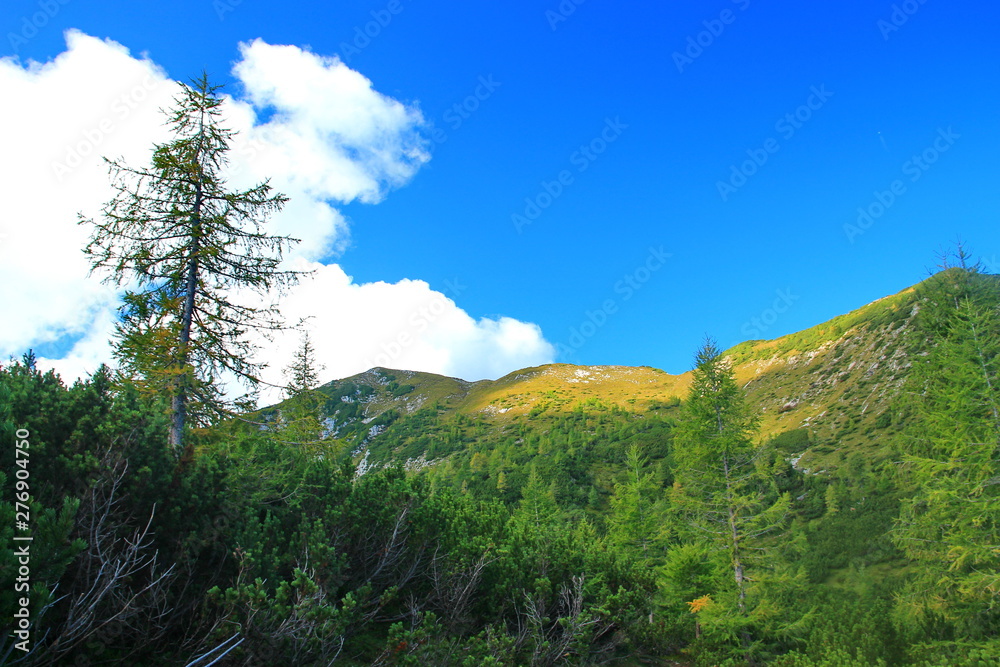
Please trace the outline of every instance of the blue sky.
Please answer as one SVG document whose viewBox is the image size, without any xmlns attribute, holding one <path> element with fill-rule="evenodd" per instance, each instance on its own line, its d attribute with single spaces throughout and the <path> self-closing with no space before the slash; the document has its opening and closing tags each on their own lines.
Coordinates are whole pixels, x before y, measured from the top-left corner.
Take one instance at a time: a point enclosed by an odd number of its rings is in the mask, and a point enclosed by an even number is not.
<svg viewBox="0 0 1000 667">
<path fill-rule="evenodd" d="M 416 0 L 290 4 L 259 0 L 156 3 L 8 2 L 1 9 L 0 55 L 45 62 L 64 52 L 67 28 L 116 42 L 160 65 L 172 79 L 185 80 L 205 70 L 237 95 L 242 84 L 231 73 L 241 44 L 259 39 L 341 58 L 379 92 L 421 112 L 429 161 L 375 205 L 354 200 L 339 207 L 350 229 L 340 253 L 326 255 L 359 284 L 422 279 L 475 319 L 506 317 L 537 325 L 562 362 L 647 365 L 681 373 L 706 333 L 727 347 L 748 338 L 771 338 L 813 325 L 922 280 L 938 252 L 960 237 L 980 256 L 998 257 L 1000 149 L 998 6 L 968 0 L 816 3 L 750 0 L 626 5 L 604 2 L 427 3 Z M 858 224 L 859 206 L 872 216 Z"/>
</svg>

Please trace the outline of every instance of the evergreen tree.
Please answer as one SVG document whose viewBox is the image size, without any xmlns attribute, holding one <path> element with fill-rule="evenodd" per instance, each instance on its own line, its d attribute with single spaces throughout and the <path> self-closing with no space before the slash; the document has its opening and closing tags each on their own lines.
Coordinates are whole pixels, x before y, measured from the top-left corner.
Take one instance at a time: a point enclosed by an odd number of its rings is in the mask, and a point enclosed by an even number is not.
<svg viewBox="0 0 1000 667">
<path fill-rule="evenodd" d="M 277 308 L 252 304 L 236 295 L 243 289 L 260 295 L 295 283 L 298 273 L 279 269 L 282 254 L 297 240 L 265 233 L 261 228 L 269 215 L 280 210 L 288 198 L 274 193 L 266 181 L 244 191 L 230 191 L 222 174 L 234 132 L 221 126 L 222 97 L 204 75 L 189 86 L 184 84 L 167 116 L 173 140 L 155 147 L 150 167 L 132 168 L 119 161 L 108 160 L 115 196 L 104 206 L 100 220 L 80 219 L 94 228 L 86 250 L 94 270 L 107 270 L 105 281 L 127 286 L 116 330 L 116 356 L 125 371 L 147 389 L 170 398 L 170 445 L 180 449 L 189 415 L 198 424 L 225 412 L 229 405 L 218 386 L 221 373 L 233 374 L 252 388 L 257 385 L 260 366 L 251 359 L 256 347 L 246 337 L 251 330 L 280 329 Z"/>
<path fill-rule="evenodd" d="M 534 528 L 539 529 L 553 525 L 557 520 L 559 513 L 559 508 L 552 485 L 545 483 L 536 466 L 532 464 L 527 482 L 521 490 L 522 497 L 519 503 L 517 514 L 520 519 Z"/>
<path fill-rule="evenodd" d="M 621 482 L 616 484 L 614 494 L 610 500 L 611 512 L 608 522 L 608 536 L 613 544 L 628 546 L 645 559 L 653 557 L 653 547 L 657 543 L 660 532 L 659 520 L 656 514 L 654 497 L 657 487 L 653 473 L 649 470 L 648 459 L 641 454 L 639 446 L 631 445 L 626 452 L 626 478 Z"/>
<path fill-rule="evenodd" d="M 897 545 L 921 565 L 909 594 L 901 598 L 910 611 L 926 612 L 955 622 L 968 637 L 995 635 L 1000 625 L 1000 617 L 995 610 L 1000 602 L 1000 554 L 996 546 L 1000 541 L 1000 309 L 1000 281 L 994 276 L 983 275 L 977 266 L 969 266 L 965 252 L 958 249 L 958 266 L 947 267 L 924 284 L 916 323 L 919 341 L 906 394 L 911 420 L 903 443 L 906 467 L 916 495 L 904 502 L 894 535 Z"/>
<path fill-rule="evenodd" d="M 323 393 L 315 390 L 319 380 L 319 373 L 324 367 L 316 363 L 315 351 L 308 332 L 304 332 L 292 362 L 285 370 L 287 400 L 283 402 L 279 411 L 278 424 L 282 439 L 288 442 L 306 446 L 308 450 L 313 450 L 320 445 L 324 435 L 323 406 L 327 399 Z"/>
<path fill-rule="evenodd" d="M 757 466 L 762 450 L 754 442 L 758 421 L 748 407 L 731 369 L 711 339 L 698 351 L 692 386 L 675 438 L 675 505 L 691 527 L 690 540 L 728 555 L 732 586 L 714 593 L 714 622 L 720 632 L 738 634 L 746 661 L 753 662 L 751 628 L 760 597 L 758 570 L 763 570 L 764 560 L 773 556 L 764 539 L 782 526 L 788 510 L 788 496 L 775 497 L 764 466 Z"/>
<path fill-rule="evenodd" d="M 301 339 L 300 345 L 296 352 L 292 363 L 284 370 L 287 381 L 286 393 L 290 398 L 313 389 L 319 384 L 319 374 L 325 367 L 317 363 L 315 357 L 315 351 L 308 332 L 304 332 Z"/>
</svg>

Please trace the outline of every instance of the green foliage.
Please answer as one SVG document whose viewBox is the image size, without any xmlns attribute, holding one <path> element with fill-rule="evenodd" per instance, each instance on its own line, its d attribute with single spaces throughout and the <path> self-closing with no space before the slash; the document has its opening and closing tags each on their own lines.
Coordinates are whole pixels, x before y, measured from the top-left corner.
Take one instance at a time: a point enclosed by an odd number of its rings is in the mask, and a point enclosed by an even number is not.
<svg viewBox="0 0 1000 667">
<path fill-rule="evenodd" d="M 439 398 L 457 387 L 413 374 L 404 383 L 382 370 L 300 393 L 278 406 L 191 434 L 191 448 L 179 461 L 161 446 L 169 427 L 164 400 L 113 379 L 107 368 L 71 387 L 33 367 L 32 358 L 0 368 L 0 434 L 8 444 L 17 428 L 30 429 L 33 548 L 31 606 L 39 643 L 22 664 L 71 664 L 80 656 L 98 656 L 107 664 L 175 665 L 218 648 L 231 664 L 482 665 L 630 664 L 978 667 L 1000 660 L 995 595 L 996 425 L 997 284 L 974 272 L 950 272 L 925 286 L 911 346 L 914 368 L 905 399 L 869 407 L 869 422 L 852 413 L 863 448 L 793 427 L 758 445 L 758 421 L 717 349 L 703 348 L 689 399 L 680 407 L 653 397 L 642 408 L 552 386 L 533 412 L 501 412 L 518 402 L 509 395 L 464 411 Z M 0 550 L 0 611 L 11 620 L 15 602 L 13 549 Z M 807 449 L 838 464 L 812 475 L 793 470 L 786 459 Z M 13 509 L 7 495 L 0 502 L 0 531 L 10 546 Z M 0 464 L 0 485 L 11 488 L 18 468 L 12 455 Z M 124 577 L 103 577 L 115 561 L 127 564 Z M 93 602 L 93 616 L 80 624 L 82 605 Z M 892 438 L 899 456 L 886 458 Z M 366 455 L 364 471 L 352 463 Z"/>
<path fill-rule="evenodd" d="M 510 505 L 517 504 L 533 466 L 566 511 L 584 513 L 602 522 L 629 447 L 636 446 L 649 458 L 649 472 L 658 491 L 670 485 L 669 447 L 672 420 L 664 415 L 629 413 L 615 406 L 589 405 L 568 413 L 555 413 L 511 427 L 498 428 L 486 418 L 456 414 L 442 417 L 436 409 L 426 408 L 397 419 L 369 445 L 370 460 L 375 461 L 402 461 L 424 457 L 429 461 L 444 462 L 426 469 L 425 474 L 433 478 L 435 484 L 467 489 L 475 498 L 497 498 L 499 478 L 503 474 L 503 488 L 498 496 Z M 351 426 L 341 432 L 351 433 Z"/>
<path fill-rule="evenodd" d="M 141 664 L 184 664 L 192 655 L 236 643 L 232 628 L 239 628 L 239 645 L 227 655 L 238 663 L 281 665 L 337 660 L 360 663 L 413 664 L 459 656 L 460 664 L 547 664 L 583 662 L 658 644 L 648 619 L 655 582 L 637 563 L 603 543 L 589 522 L 568 520 L 554 503 L 552 485 L 537 480 L 526 487 L 525 510 L 512 510 L 495 501 L 482 501 L 390 466 L 361 476 L 334 456 L 281 441 L 282 432 L 239 427 L 220 429 L 196 442 L 196 456 L 178 464 L 161 445 L 167 423 L 157 405 L 144 405 L 135 390 L 111 387 L 104 372 L 67 390 L 53 375 L 16 364 L 0 371 L 4 432 L 14 425 L 31 424 L 32 453 L 39 455 L 32 477 L 40 501 L 58 509 L 35 506 L 32 610 L 45 630 L 26 664 L 47 664 L 85 654 Z M 106 581 L 107 556 L 128 565 L 129 577 Z M 78 627 L 79 603 L 94 601 L 95 617 Z M 12 553 L 0 552 L 0 569 L 10 577 Z M 8 538 L 11 522 L 9 502 L 0 503 Z M 12 618 L 12 584 L 0 601 Z M 110 594 L 98 599 L 86 592 L 108 584 Z M 123 619 L 110 633 L 101 619 Z"/>
<path fill-rule="evenodd" d="M 205 425 L 230 407 L 217 383 L 221 374 L 232 373 L 255 388 L 259 366 L 252 359 L 255 347 L 246 335 L 250 330 L 281 328 L 277 310 L 273 305 L 255 305 L 233 298 L 233 291 L 245 290 L 261 296 L 295 282 L 299 274 L 279 268 L 282 255 L 297 240 L 263 233 L 262 228 L 268 217 L 282 208 L 288 198 L 273 193 L 267 181 L 243 191 L 229 191 L 222 175 L 234 133 L 220 125 L 223 98 L 204 76 L 190 86 L 184 84 L 167 116 L 173 140 L 155 147 L 150 167 L 136 169 L 108 159 L 115 196 L 105 205 L 98 221 L 80 216 L 80 222 L 94 228 L 85 251 L 105 280 L 126 289 L 115 334 L 115 356 L 126 375 L 150 393 L 171 398 L 171 445 L 180 448 L 189 414 L 196 425 Z"/>
<path fill-rule="evenodd" d="M 44 614 L 54 603 L 58 584 L 76 557 L 87 545 L 82 539 L 72 537 L 74 522 L 79 506 L 79 499 L 65 497 L 60 508 L 48 508 L 36 502 L 28 502 L 19 507 L 5 500 L 0 500 L 0 534 L 3 546 L 0 550 L 0 581 L 4 585 L 0 592 L 0 611 L 5 619 L 13 619 L 23 606 L 22 601 L 26 600 L 34 635 L 47 619 Z M 24 517 L 25 507 L 30 518 L 30 530 L 15 530 L 15 517 Z M 4 641 L 0 641 L 0 656 L 7 652 L 11 638 L 5 633 Z M 0 487 L 7 489 L 10 481 L 4 473 L 0 473 Z M 15 541 L 15 537 L 31 537 L 31 542 Z M 26 565 L 27 575 L 22 574 L 21 565 Z"/>
<path fill-rule="evenodd" d="M 407 394 L 411 392 L 415 389 L 415 386 L 410 384 L 400 384 L 394 380 L 389 383 L 387 387 L 393 397 L 399 397 Z"/>
<path fill-rule="evenodd" d="M 765 603 L 764 572 L 774 567 L 775 550 L 768 543 L 784 526 L 789 510 L 789 497 L 784 494 L 778 496 L 765 466 L 764 451 L 752 441 L 757 423 L 719 350 L 710 340 L 699 351 L 690 394 L 677 430 L 674 453 L 676 482 L 671 497 L 688 528 L 682 532 L 681 539 L 725 554 L 732 583 L 720 584 L 711 590 L 712 601 L 698 613 L 708 637 L 724 643 L 739 637 L 740 652 L 749 662 L 757 651 L 752 634 L 754 625 L 759 627 L 770 613 Z"/>
<path fill-rule="evenodd" d="M 517 640 L 502 630 L 491 626 L 474 636 L 466 638 L 449 636 L 446 629 L 432 612 L 416 615 L 409 623 L 398 622 L 391 627 L 385 648 L 375 664 L 420 667 L 424 665 L 455 665 L 461 667 L 498 667 L 517 664 Z"/>
<path fill-rule="evenodd" d="M 644 559 L 654 559 L 658 554 L 665 537 L 660 518 L 663 514 L 661 489 L 654 472 L 650 470 L 648 458 L 643 456 L 636 444 L 627 448 L 625 465 L 626 473 L 623 480 L 616 484 L 614 493 L 610 500 L 610 512 L 608 518 L 608 538 L 613 544 L 629 550 L 635 555 Z"/>
<path fill-rule="evenodd" d="M 192 518 L 206 513 L 207 507 L 177 497 L 177 503 L 169 500 L 174 462 L 163 447 L 166 424 L 158 408 L 143 405 L 134 389 L 113 390 L 106 369 L 101 369 L 88 381 L 66 388 L 53 373 L 42 374 L 29 363 L 0 368 L 0 405 L 5 443 L 13 443 L 13 427 L 27 434 L 29 461 L 31 504 L 31 613 L 36 622 L 28 664 L 48 664 L 99 644 L 109 657 L 125 657 L 140 638 L 133 630 L 106 637 L 110 618 L 134 628 L 145 626 L 143 637 L 160 637 L 161 628 L 150 622 L 170 596 L 166 589 L 170 578 L 158 564 L 157 553 L 189 533 Z M 3 578 L 13 577 L 12 544 L 13 508 L 5 501 L 0 507 L 6 537 L 0 559 Z M 17 478 L 13 447 L 2 463 L 4 484 Z M 11 619 L 11 597 L 0 596 L 4 618 Z M 159 537 L 144 529 L 154 516 L 162 533 Z M 170 602 L 181 610 L 191 602 L 175 598 Z M 13 581 L 3 590 L 14 591 Z"/>
<path fill-rule="evenodd" d="M 319 373 L 325 368 L 315 360 L 315 350 L 308 332 L 303 332 L 300 345 L 295 354 L 292 363 L 284 370 L 287 382 L 286 392 L 289 397 L 294 397 L 304 392 L 314 389 L 319 381 Z"/>
<path fill-rule="evenodd" d="M 522 496 L 515 518 L 539 531 L 552 526 L 558 519 L 560 515 L 555 490 L 552 484 L 546 484 L 538 472 L 537 468 L 533 466 L 530 471 L 528 480 L 522 489 Z"/>
<path fill-rule="evenodd" d="M 773 437 L 769 443 L 771 447 L 780 452 L 788 454 L 803 452 L 811 445 L 811 439 L 808 429 L 803 428 L 799 428 L 783 432 Z"/>
<path fill-rule="evenodd" d="M 905 664 L 905 644 L 897 629 L 890 621 L 892 600 L 887 591 L 868 591 L 862 594 L 827 588 L 819 591 L 816 598 L 809 601 L 817 611 L 811 620 L 806 634 L 799 639 L 803 647 L 776 659 L 772 664 L 784 667 L 861 667 L 865 665 L 882 666 Z"/>
<path fill-rule="evenodd" d="M 452 492 L 431 493 L 426 484 L 395 469 L 371 472 L 351 484 L 349 471 L 316 461 L 307 466 L 308 484 L 299 487 L 297 508 L 276 509 L 249 523 L 241 539 L 239 584 L 212 592 L 212 599 L 228 617 L 247 629 L 248 641 L 239 648 L 242 656 L 267 665 L 273 649 L 292 665 L 315 659 L 327 661 L 343 650 L 353 652 L 382 643 L 387 664 L 411 664 L 460 649 L 486 652 L 502 664 L 520 664 L 528 655 L 535 664 L 551 664 L 556 655 L 588 655 L 595 650 L 611 650 L 653 585 L 602 549 L 585 523 L 575 527 L 536 523 L 529 512 L 510 514 L 499 505 L 477 503 Z M 506 628 L 521 624 L 530 629 L 528 637 L 506 636 Z M 410 618 L 410 630 L 383 620 Z M 428 637 L 436 637 L 434 646 L 424 645 Z M 471 629 L 475 638 L 463 639 Z"/>
<path fill-rule="evenodd" d="M 926 354 L 916 357 L 907 395 L 913 418 L 901 444 L 904 454 L 905 478 L 916 492 L 905 500 L 894 536 L 899 547 L 921 567 L 902 611 L 909 614 L 937 614 L 957 627 L 963 636 L 977 638 L 995 635 L 1000 628 L 997 581 L 1000 556 L 995 546 L 1000 538 L 1000 464 L 997 457 L 1000 442 L 1000 282 L 965 266 L 944 271 L 928 282 L 921 292 L 922 311 L 918 323 Z"/>
<path fill-rule="evenodd" d="M 899 507 L 899 491 L 891 485 L 892 470 L 886 465 L 872 466 L 859 456 L 852 456 L 849 463 L 838 477 L 833 479 L 810 477 L 804 483 L 805 498 L 800 516 L 808 519 L 823 518 L 805 523 L 798 528 L 798 532 L 807 540 L 809 547 L 798 560 L 812 581 L 818 584 L 827 583 L 830 577 L 846 569 L 861 570 L 886 562 L 898 562 L 902 556 L 890 536 L 890 531 L 898 515 Z M 819 512 L 807 511 L 806 503 L 818 503 Z"/>
</svg>

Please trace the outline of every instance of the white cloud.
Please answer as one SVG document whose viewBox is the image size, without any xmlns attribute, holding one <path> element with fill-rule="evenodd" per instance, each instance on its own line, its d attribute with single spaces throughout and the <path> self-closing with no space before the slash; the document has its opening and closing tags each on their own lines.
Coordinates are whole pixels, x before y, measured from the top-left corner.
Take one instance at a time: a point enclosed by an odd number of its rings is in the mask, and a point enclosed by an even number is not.
<svg viewBox="0 0 1000 667">
<path fill-rule="evenodd" d="M 382 282 L 357 284 L 338 266 L 300 261 L 295 268 L 316 271 L 289 292 L 281 304 L 283 314 L 292 322 L 308 318 L 305 327 L 310 333 L 318 362 L 326 367 L 321 376 L 326 379 L 345 377 L 378 366 L 396 369 L 427 371 L 472 380 L 495 378 L 519 368 L 551 362 L 555 355 L 554 347 L 545 340 L 539 326 L 507 317 L 474 319 L 447 296 L 420 280 L 404 280 L 393 284 Z M 289 331 L 279 334 L 269 345 L 269 366 L 263 379 L 274 384 L 282 384 L 282 371 L 290 362 L 300 342 L 300 333 Z M 262 393 L 261 403 L 273 402 L 278 394 L 273 391 Z"/>
<path fill-rule="evenodd" d="M 47 369 L 50 368 L 67 380 L 89 376 L 103 363 L 113 366 L 110 338 L 114 330 L 115 312 L 112 307 L 105 307 L 95 311 L 88 323 L 86 332 L 73 346 L 71 350 L 59 359 L 43 359 L 38 365 Z"/>
<path fill-rule="evenodd" d="M 346 66 L 336 57 L 323 57 L 293 46 L 274 46 L 259 40 L 239 45 L 242 58 L 232 71 L 244 88 L 247 99 L 234 101 L 232 117 L 240 122 L 233 127 L 241 132 L 234 147 L 234 183 L 251 184 L 270 177 L 275 188 L 291 198 L 288 208 L 276 220 L 276 230 L 303 240 L 296 252 L 310 259 L 321 259 L 326 250 L 337 247 L 338 234 L 342 240 L 347 225 L 338 211 L 328 204 L 355 201 L 379 203 L 390 189 L 405 184 L 430 157 L 420 132 L 425 122 L 420 112 L 374 90 L 371 81 Z M 261 115 L 268 119 L 263 123 L 255 123 Z"/>
<path fill-rule="evenodd" d="M 228 126 L 239 132 L 231 154 L 230 180 L 236 188 L 270 178 L 273 186 L 292 200 L 273 220 L 270 231 L 303 239 L 292 260 L 318 268 L 316 277 L 295 289 L 282 306 L 291 319 L 312 316 L 314 337 L 330 378 L 365 370 L 365 363 L 439 372 L 468 378 L 495 377 L 523 365 L 551 360 L 553 353 L 537 326 L 506 318 L 476 320 L 420 280 L 357 285 L 338 266 L 318 264 L 331 250 L 343 249 L 349 226 L 336 206 L 352 201 L 379 203 L 391 189 L 404 185 L 429 158 L 420 133 L 424 122 L 419 110 L 376 92 L 370 81 L 333 57 L 324 57 L 293 46 L 273 46 L 259 40 L 240 46 L 241 58 L 232 71 L 238 80 L 226 107 Z M 76 223 L 78 211 L 95 217 L 111 195 L 102 154 L 136 166 L 147 164 L 153 144 L 167 140 L 161 108 L 169 107 L 178 87 L 154 61 L 134 57 L 120 44 L 69 30 L 66 51 L 47 63 L 21 63 L 13 57 L 0 58 L 0 89 L 6 94 L 0 113 L 1 180 L 8 194 L 0 213 L 0 303 L 5 323 L 0 329 L 0 358 L 61 338 L 79 339 L 64 357 L 43 362 L 70 378 L 93 371 L 99 362 L 111 360 L 108 340 L 117 294 L 87 274 L 89 266 L 82 252 L 90 231 Z M 286 365 L 297 342 L 287 337 L 264 350 L 273 375 Z M 392 341 L 409 327 L 414 338 L 393 353 Z M 421 303 L 435 311 L 431 319 L 420 315 Z"/>
<path fill-rule="evenodd" d="M 147 161 L 151 142 L 162 138 L 162 120 L 157 108 L 169 102 L 173 89 L 157 66 L 150 61 L 132 58 L 124 47 L 75 32 L 67 33 L 67 51 L 46 64 L 30 63 L 25 68 L 12 58 L 0 58 L 0 90 L 4 91 L 4 104 L 0 106 L 1 149 L 4 159 L 0 161 L 0 179 L 6 191 L 0 212 L 0 295 L 4 324 L 0 329 L 0 352 L 4 357 L 64 336 L 78 336 L 90 330 L 96 316 L 114 303 L 115 292 L 86 277 L 89 267 L 82 250 L 89 232 L 76 223 L 78 210 L 96 212 L 109 193 L 107 171 L 99 155 L 124 156 L 128 161 Z"/>
</svg>

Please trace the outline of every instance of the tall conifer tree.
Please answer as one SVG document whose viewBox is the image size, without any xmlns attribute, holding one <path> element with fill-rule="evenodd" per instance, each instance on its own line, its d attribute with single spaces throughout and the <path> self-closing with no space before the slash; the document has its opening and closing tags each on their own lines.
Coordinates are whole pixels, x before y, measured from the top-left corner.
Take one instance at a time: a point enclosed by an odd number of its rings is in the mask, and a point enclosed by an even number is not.
<svg viewBox="0 0 1000 667">
<path fill-rule="evenodd" d="M 918 342 L 906 395 L 911 419 L 902 443 L 905 469 L 916 493 L 903 503 L 894 538 L 907 555 L 920 563 L 915 583 L 901 599 L 910 610 L 922 611 L 957 623 L 967 637 L 995 635 L 1000 628 L 1000 565 L 1000 525 L 1000 278 L 980 273 L 978 266 L 970 266 L 965 252 L 959 248 L 957 266 L 948 266 L 924 283 L 920 291 L 920 310 L 916 319 Z"/>
<path fill-rule="evenodd" d="M 297 240 L 265 233 L 262 226 L 270 215 L 280 210 L 287 200 L 264 182 L 244 191 L 228 190 L 223 174 L 234 133 L 220 125 L 223 99 L 204 75 L 190 85 L 183 84 L 172 108 L 166 112 L 173 139 L 155 147 L 150 167 L 132 168 L 116 160 L 107 160 L 115 193 L 98 220 L 80 219 L 94 228 L 86 250 L 94 269 L 107 270 L 106 281 L 127 287 L 116 330 L 116 355 L 124 371 L 145 388 L 169 398 L 171 419 L 170 445 L 181 449 L 188 422 L 204 423 L 225 412 L 232 404 L 224 399 L 218 383 L 222 374 L 231 374 L 255 388 L 261 366 L 252 359 L 255 347 L 246 335 L 252 330 L 280 329 L 277 308 L 237 299 L 239 291 L 262 294 L 294 284 L 298 273 L 279 268 L 282 256 Z"/>
<path fill-rule="evenodd" d="M 762 569 L 769 554 L 765 538 L 781 528 L 788 511 L 787 496 L 776 497 L 764 466 L 757 465 L 762 449 L 754 442 L 759 422 L 747 405 L 730 367 L 713 341 L 708 340 L 697 354 L 693 382 L 674 441 L 675 479 L 674 503 L 690 527 L 689 539 L 728 556 L 731 584 L 715 593 L 716 608 L 724 610 L 716 619 L 720 630 L 737 634 L 746 661 L 753 663 L 752 634 L 753 617 L 759 598 L 757 570 Z"/>
<path fill-rule="evenodd" d="M 317 363 L 315 356 L 315 350 L 308 332 L 304 332 L 301 339 L 300 345 L 296 352 L 292 362 L 285 370 L 287 382 L 286 392 L 290 398 L 308 391 L 317 386 L 319 382 L 319 374 L 325 366 Z"/>
</svg>

